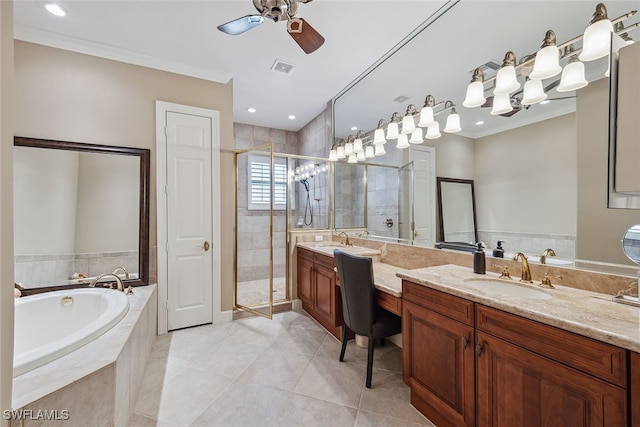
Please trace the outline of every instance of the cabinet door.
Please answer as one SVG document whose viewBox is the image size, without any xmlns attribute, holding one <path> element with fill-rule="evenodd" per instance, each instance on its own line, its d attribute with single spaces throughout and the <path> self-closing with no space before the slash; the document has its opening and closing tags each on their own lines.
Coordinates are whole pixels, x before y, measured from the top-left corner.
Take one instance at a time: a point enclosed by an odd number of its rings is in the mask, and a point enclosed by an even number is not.
<svg viewBox="0 0 640 427">
<path fill-rule="evenodd" d="M 403 376 L 405 381 L 411 388 L 411 403 L 417 408 L 438 427 L 449 426 L 474 426 L 474 369 L 473 328 L 408 301 L 403 301 Z"/>
<path fill-rule="evenodd" d="M 477 425 L 498 427 L 527 426 L 627 426 L 626 407 L 626 394 L 623 389 L 570 368 L 481 332 L 477 332 Z"/>
<path fill-rule="evenodd" d="M 316 263 L 314 272 L 315 288 L 314 309 L 315 313 L 325 318 L 326 321 L 332 326 L 336 326 L 335 321 L 335 302 L 336 286 L 335 273 L 332 268 L 328 268 L 320 264 Z"/>
<path fill-rule="evenodd" d="M 309 309 L 313 308 L 312 299 L 313 292 L 312 291 L 313 269 L 313 259 L 307 257 L 300 253 L 299 252 L 297 263 L 297 284 L 298 296 L 302 302 L 304 307 Z"/>
</svg>

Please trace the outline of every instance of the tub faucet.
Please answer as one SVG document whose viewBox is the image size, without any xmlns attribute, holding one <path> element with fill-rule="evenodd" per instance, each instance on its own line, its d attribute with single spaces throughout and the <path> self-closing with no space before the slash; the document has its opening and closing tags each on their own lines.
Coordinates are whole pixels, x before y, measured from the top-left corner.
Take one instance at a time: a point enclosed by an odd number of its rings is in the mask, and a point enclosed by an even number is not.
<svg viewBox="0 0 640 427">
<path fill-rule="evenodd" d="M 350 245 L 349 238 L 348 234 L 346 232 L 342 231 L 337 235 L 342 236 L 344 235 L 345 239 L 346 240 L 344 242 L 343 243 L 341 238 L 341 243 L 345 245 L 345 246 L 349 246 Z"/>
<path fill-rule="evenodd" d="M 100 275 L 94 279 L 90 282 L 89 287 L 95 287 L 96 283 L 102 278 L 110 276 L 115 278 L 117 283 L 117 290 L 124 292 L 125 290 L 124 285 L 120 277 L 113 273 L 106 273 Z"/>
<path fill-rule="evenodd" d="M 540 258 L 540 263 L 542 264 L 546 264 L 546 257 L 549 256 L 556 256 L 556 254 L 554 250 L 550 248 L 546 249 L 545 249 Z"/>
<path fill-rule="evenodd" d="M 116 275 L 119 270 L 121 270 L 123 271 L 125 275 L 125 279 L 130 279 L 130 277 L 129 273 L 127 269 L 123 267 L 118 267 L 110 274 L 112 274 Z"/>
<path fill-rule="evenodd" d="M 523 253 L 519 252 L 513 256 L 513 260 L 517 262 L 520 257 L 522 263 L 522 267 L 521 280 L 519 281 L 526 283 L 534 283 L 531 279 L 531 275 L 529 266 L 528 261 L 526 257 Z"/>
</svg>

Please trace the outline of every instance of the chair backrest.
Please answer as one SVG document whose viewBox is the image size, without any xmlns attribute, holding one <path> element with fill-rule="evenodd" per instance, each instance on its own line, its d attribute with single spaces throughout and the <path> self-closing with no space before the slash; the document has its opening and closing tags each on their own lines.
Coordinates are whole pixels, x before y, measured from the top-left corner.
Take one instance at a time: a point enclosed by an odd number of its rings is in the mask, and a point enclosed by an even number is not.
<svg viewBox="0 0 640 427">
<path fill-rule="evenodd" d="M 373 268 L 371 258 L 353 255 L 334 249 L 334 258 L 340 282 L 344 321 L 350 330 L 357 334 L 370 336 L 372 330 L 372 326 L 375 320 L 375 314 L 376 294 L 374 284 Z"/>
</svg>

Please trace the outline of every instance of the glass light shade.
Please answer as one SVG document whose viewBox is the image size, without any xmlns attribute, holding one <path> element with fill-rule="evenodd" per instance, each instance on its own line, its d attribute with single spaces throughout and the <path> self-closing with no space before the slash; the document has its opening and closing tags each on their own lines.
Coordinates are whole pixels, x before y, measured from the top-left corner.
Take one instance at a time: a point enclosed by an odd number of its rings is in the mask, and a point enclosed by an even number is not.
<svg viewBox="0 0 640 427">
<path fill-rule="evenodd" d="M 523 98 L 520 104 L 527 105 L 532 105 L 541 102 L 547 98 L 547 94 L 544 93 L 544 91 L 541 80 L 533 80 L 529 79 L 524 86 L 524 91 Z"/>
<path fill-rule="evenodd" d="M 494 91 L 493 90 L 494 95 L 503 94 L 509 94 L 519 89 L 521 85 L 517 80 L 516 74 L 514 66 L 506 66 L 499 69 L 496 78 L 496 85 Z"/>
<path fill-rule="evenodd" d="M 551 45 L 552 46 L 547 46 L 539 50 L 536 54 L 533 70 L 529 75 L 530 79 L 541 80 L 555 76 L 561 72 L 562 68 L 559 64 L 559 50 L 557 46 Z"/>
<path fill-rule="evenodd" d="M 409 140 L 409 143 L 414 144 L 419 144 L 423 142 L 423 133 L 422 129 L 418 127 L 413 131 Z"/>
<path fill-rule="evenodd" d="M 374 148 L 372 145 L 370 145 L 366 147 L 365 152 L 365 157 L 368 159 L 373 158 L 375 157 Z"/>
<path fill-rule="evenodd" d="M 399 135 L 398 124 L 394 122 L 388 125 L 386 139 L 388 140 L 397 139 Z"/>
<path fill-rule="evenodd" d="M 438 122 L 434 122 L 434 123 L 428 126 L 427 128 L 427 132 L 425 138 L 428 139 L 436 139 L 442 136 L 441 135 L 439 128 L 439 124 Z"/>
<path fill-rule="evenodd" d="M 375 144 L 375 153 L 374 151 L 375 156 L 381 156 L 386 154 L 386 152 L 383 144 Z"/>
<path fill-rule="evenodd" d="M 461 131 L 460 120 L 460 116 L 456 113 L 450 113 L 447 118 L 445 129 L 442 131 L 449 133 L 455 133 Z"/>
<path fill-rule="evenodd" d="M 366 158 L 364 152 L 364 150 L 362 151 L 357 152 L 356 156 L 356 160 L 359 161 L 364 161 Z"/>
<path fill-rule="evenodd" d="M 336 161 L 338 160 L 337 151 L 336 149 L 331 149 L 329 155 L 329 161 Z"/>
<path fill-rule="evenodd" d="M 356 138 L 353 144 L 353 152 L 357 153 L 356 154 L 360 152 L 363 152 L 362 140 L 360 138 Z"/>
<path fill-rule="evenodd" d="M 346 156 L 350 156 L 355 153 L 353 149 L 353 143 L 349 142 L 345 144 L 345 154 Z"/>
<path fill-rule="evenodd" d="M 482 82 L 476 81 L 469 84 L 467 88 L 465 100 L 463 102 L 463 106 L 470 108 L 478 107 L 484 104 L 486 100 L 484 96 L 484 87 Z"/>
<path fill-rule="evenodd" d="M 610 20 L 604 19 L 591 24 L 585 31 L 583 37 L 583 48 L 578 58 L 582 61 L 589 61 L 601 58 L 610 53 L 610 41 L 613 30 L 613 25 Z"/>
<path fill-rule="evenodd" d="M 401 134 L 398 138 L 396 148 L 401 149 L 403 149 L 409 147 L 408 136 L 405 134 Z"/>
<path fill-rule="evenodd" d="M 345 148 L 342 146 L 340 146 L 336 149 L 337 153 L 337 158 L 339 159 L 343 159 L 347 157 L 345 153 Z"/>
<path fill-rule="evenodd" d="M 585 78 L 585 68 L 583 63 L 579 61 L 574 61 L 569 63 L 564 67 L 559 86 L 555 89 L 559 92 L 567 92 L 582 88 L 588 84 Z"/>
<path fill-rule="evenodd" d="M 383 129 L 376 129 L 374 133 L 374 138 L 373 143 L 376 144 L 384 144 L 386 141 Z"/>
<path fill-rule="evenodd" d="M 490 113 L 492 115 L 497 115 L 506 113 L 510 112 L 513 108 L 511 104 L 510 97 L 508 93 L 499 94 L 494 96 L 493 107 Z"/>
<path fill-rule="evenodd" d="M 420 119 L 418 125 L 420 127 L 426 127 L 434 123 L 434 119 L 433 108 L 428 106 L 427 107 L 423 107 L 420 114 Z"/>
<path fill-rule="evenodd" d="M 407 134 L 412 133 L 415 129 L 415 123 L 412 115 L 407 115 L 403 117 L 402 125 L 402 129 L 401 133 L 403 134 Z"/>
<path fill-rule="evenodd" d="M 352 154 L 348 156 L 348 163 L 357 163 L 356 156 L 356 155 L 352 153 Z"/>
</svg>

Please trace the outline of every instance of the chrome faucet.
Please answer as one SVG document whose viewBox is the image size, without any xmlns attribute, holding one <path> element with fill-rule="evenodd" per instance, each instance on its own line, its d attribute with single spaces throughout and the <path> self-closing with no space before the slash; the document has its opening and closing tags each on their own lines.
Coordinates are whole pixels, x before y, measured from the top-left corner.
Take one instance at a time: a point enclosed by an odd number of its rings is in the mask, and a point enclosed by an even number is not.
<svg viewBox="0 0 640 427">
<path fill-rule="evenodd" d="M 125 292 L 124 284 L 123 283 L 120 277 L 113 273 L 107 273 L 100 275 L 94 279 L 90 282 L 89 287 L 95 287 L 96 283 L 102 278 L 110 276 L 115 278 L 117 283 L 117 290 L 124 292 Z"/>
<path fill-rule="evenodd" d="M 369 236 L 370 232 L 369 234 L 368 230 L 363 230 L 362 232 L 358 234 L 359 237 L 365 239 Z"/>
<path fill-rule="evenodd" d="M 524 254 L 520 252 L 518 252 L 513 256 L 513 260 L 516 261 L 520 258 L 522 262 L 522 267 L 521 280 L 519 281 L 526 283 L 533 283 L 531 276 L 528 260 Z"/>
<path fill-rule="evenodd" d="M 350 245 L 349 238 L 348 234 L 346 232 L 342 231 L 337 235 L 342 236 L 344 235 L 345 239 L 345 241 L 343 242 L 341 237 L 341 244 L 346 245 L 344 246 L 348 246 Z"/>
<path fill-rule="evenodd" d="M 125 275 L 125 279 L 130 279 L 130 276 L 128 270 L 124 267 L 118 267 L 110 274 L 117 275 L 118 270 L 119 271 L 122 270 Z"/>
<path fill-rule="evenodd" d="M 556 254 L 554 250 L 550 248 L 547 249 L 546 248 L 540 257 L 540 263 L 542 264 L 546 264 L 546 257 L 549 256 L 556 256 Z"/>
</svg>

